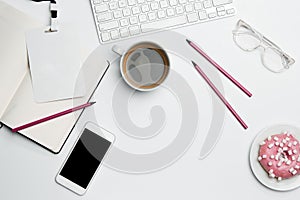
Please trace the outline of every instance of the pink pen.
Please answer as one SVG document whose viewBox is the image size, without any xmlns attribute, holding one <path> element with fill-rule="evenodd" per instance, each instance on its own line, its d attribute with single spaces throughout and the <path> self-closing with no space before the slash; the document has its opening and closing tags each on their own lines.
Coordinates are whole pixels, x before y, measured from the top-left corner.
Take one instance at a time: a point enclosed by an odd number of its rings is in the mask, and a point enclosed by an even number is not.
<svg viewBox="0 0 300 200">
<path fill-rule="evenodd" d="M 232 107 L 230 104 L 221 93 L 216 87 L 210 80 L 206 75 L 196 63 L 192 61 L 193 64 L 195 68 L 199 73 L 205 80 L 217 95 L 226 106 L 229 110 L 239 122 L 243 127 L 245 129 L 249 128 L 248 127 L 244 121 L 242 119 Z"/>
<path fill-rule="evenodd" d="M 224 75 L 229 79 L 238 87 L 247 95 L 250 97 L 252 96 L 251 92 L 250 92 L 240 83 L 234 78 L 226 71 L 211 58 L 202 50 L 194 43 L 187 39 L 186 38 L 187 43 L 192 47 L 206 59 L 214 66 Z"/>
<path fill-rule="evenodd" d="M 44 122 L 57 118 L 62 116 L 82 109 L 88 107 L 92 105 L 97 102 L 90 102 L 85 104 L 69 109 L 65 110 L 61 112 L 48 116 L 26 124 L 12 129 L 12 132 L 17 132 L 19 131 Z"/>
</svg>

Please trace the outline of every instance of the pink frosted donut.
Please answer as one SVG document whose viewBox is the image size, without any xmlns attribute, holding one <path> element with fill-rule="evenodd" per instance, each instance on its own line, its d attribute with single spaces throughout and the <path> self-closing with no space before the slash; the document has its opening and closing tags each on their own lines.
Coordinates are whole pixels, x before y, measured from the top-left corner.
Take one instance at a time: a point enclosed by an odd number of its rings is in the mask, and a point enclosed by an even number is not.
<svg viewBox="0 0 300 200">
<path fill-rule="evenodd" d="M 300 174 L 300 150 L 299 141 L 291 134 L 287 132 L 270 136 L 263 141 L 260 145 L 258 160 L 263 168 L 268 173 L 270 178 L 277 178 L 279 181 L 283 179 L 287 179 L 296 175 Z"/>
</svg>

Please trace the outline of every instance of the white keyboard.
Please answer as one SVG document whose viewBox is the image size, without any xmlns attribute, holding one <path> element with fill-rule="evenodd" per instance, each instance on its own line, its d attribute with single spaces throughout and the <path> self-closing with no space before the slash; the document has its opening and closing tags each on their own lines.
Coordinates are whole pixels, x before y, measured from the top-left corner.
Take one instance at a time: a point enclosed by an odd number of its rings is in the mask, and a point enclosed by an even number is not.
<svg viewBox="0 0 300 200">
<path fill-rule="evenodd" d="M 101 43 L 107 43 L 129 38 L 154 31 L 165 29 L 170 29 L 204 22 L 222 18 L 234 15 L 235 11 L 232 0 L 90 0 L 98 33 L 99 39 Z"/>
</svg>

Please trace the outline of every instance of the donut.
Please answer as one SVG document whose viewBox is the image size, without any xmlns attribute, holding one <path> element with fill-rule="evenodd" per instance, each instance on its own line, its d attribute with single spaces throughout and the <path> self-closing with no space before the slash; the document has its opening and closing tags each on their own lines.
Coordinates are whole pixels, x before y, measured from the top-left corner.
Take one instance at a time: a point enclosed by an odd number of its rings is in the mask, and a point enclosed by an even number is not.
<svg viewBox="0 0 300 200">
<path fill-rule="evenodd" d="M 288 179 L 297 175 L 300 174 L 300 145 L 298 140 L 289 132 L 285 131 L 285 132 L 278 134 L 272 135 L 268 137 L 260 143 L 259 153 L 258 160 L 263 168 L 268 174 L 270 178 L 274 178 L 280 181 L 284 179 Z"/>
</svg>

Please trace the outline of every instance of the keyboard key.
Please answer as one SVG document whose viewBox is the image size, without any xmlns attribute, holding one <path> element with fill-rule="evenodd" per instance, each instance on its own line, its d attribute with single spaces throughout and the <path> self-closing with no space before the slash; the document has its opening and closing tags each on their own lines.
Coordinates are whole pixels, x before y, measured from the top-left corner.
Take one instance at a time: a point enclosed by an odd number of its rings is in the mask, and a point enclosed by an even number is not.
<svg viewBox="0 0 300 200">
<path fill-rule="evenodd" d="M 136 35 L 140 33 L 140 29 L 139 26 L 131 26 L 133 27 L 129 27 L 129 31 L 131 35 Z"/>
<path fill-rule="evenodd" d="M 119 38 L 119 32 L 116 30 L 112 30 L 110 34 L 111 34 L 111 38 L 114 40 Z"/>
<path fill-rule="evenodd" d="M 161 18 L 159 19 L 166 17 L 166 14 L 164 10 L 160 10 L 156 13 L 158 14 L 158 18 Z"/>
<path fill-rule="evenodd" d="M 128 19 L 126 18 L 120 20 L 120 25 L 124 27 L 125 26 L 129 25 Z"/>
<path fill-rule="evenodd" d="M 104 12 L 106 13 L 101 13 L 97 15 L 98 22 L 101 22 L 106 21 L 112 19 L 112 14 L 108 12 Z"/>
<path fill-rule="evenodd" d="M 93 3 L 96 4 L 100 4 L 102 2 L 99 0 L 94 0 Z"/>
<path fill-rule="evenodd" d="M 212 2 L 209 0 L 207 0 L 203 2 L 203 4 L 204 8 L 208 8 L 212 7 Z"/>
<path fill-rule="evenodd" d="M 122 17 L 122 14 L 120 10 L 116 10 L 115 12 L 114 10 L 114 18 L 117 18 L 115 19 L 120 18 Z"/>
<path fill-rule="evenodd" d="M 198 21 L 198 17 L 197 13 L 190 13 L 192 14 L 188 14 L 187 17 L 188 21 L 190 22 L 194 22 Z"/>
<path fill-rule="evenodd" d="M 215 18 L 217 15 L 217 13 L 215 12 L 211 13 L 209 13 L 208 16 L 210 18 Z"/>
<path fill-rule="evenodd" d="M 142 5 L 141 9 L 142 7 L 142 12 L 148 12 L 150 9 L 148 5 L 149 4 L 146 4 Z"/>
<path fill-rule="evenodd" d="M 137 0 L 137 3 L 140 4 L 145 2 L 145 0 Z"/>
<path fill-rule="evenodd" d="M 179 3 L 182 4 L 183 4 L 187 2 L 186 0 L 179 0 Z"/>
<path fill-rule="evenodd" d="M 141 23 L 147 21 L 147 16 L 144 14 L 140 15 L 139 16 L 139 20 Z"/>
<path fill-rule="evenodd" d="M 157 29 L 161 29 L 168 28 L 180 25 L 185 24 L 187 21 L 186 17 L 182 15 L 183 16 L 179 16 L 171 18 L 165 19 L 158 21 L 153 22 L 144 24 L 141 25 L 142 32 L 147 32 L 152 31 Z"/>
<path fill-rule="evenodd" d="M 128 0 L 128 5 L 131 6 L 135 5 L 136 4 L 135 0 Z"/>
<path fill-rule="evenodd" d="M 226 12 L 224 11 L 219 11 L 218 14 L 218 16 L 222 16 L 226 15 Z"/>
<path fill-rule="evenodd" d="M 99 24 L 99 29 L 102 30 L 106 30 L 113 29 L 118 27 L 118 22 L 116 21 L 110 21 L 108 22 Z"/>
<path fill-rule="evenodd" d="M 217 7 L 216 9 L 218 12 L 226 10 L 225 9 L 222 5 L 221 7 Z"/>
<path fill-rule="evenodd" d="M 132 13 L 135 15 L 139 13 L 140 13 L 140 11 L 139 7 L 135 6 L 133 7 L 132 8 Z"/>
<path fill-rule="evenodd" d="M 231 3 L 234 1 L 231 0 L 213 0 L 214 7 L 215 6 L 217 6 Z"/>
<path fill-rule="evenodd" d="M 130 24 L 137 24 L 138 22 L 138 18 L 135 16 L 131 17 L 130 16 L 129 22 L 130 20 Z"/>
<path fill-rule="evenodd" d="M 151 13 L 148 13 L 149 20 L 153 20 L 156 19 L 156 14 L 153 12 L 149 12 Z"/>
<path fill-rule="evenodd" d="M 124 0 L 120 0 L 119 3 L 119 7 L 121 8 L 126 7 L 126 1 Z"/>
<path fill-rule="evenodd" d="M 186 12 L 192 12 L 193 10 L 193 5 L 191 4 L 187 4 L 185 7 Z"/>
<path fill-rule="evenodd" d="M 109 5 L 110 10 L 113 10 L 118 8 L 117 2 L 115 0 L 114 2 L 110 2 Z"/>
<path fill-rule="evenodd" d="M 124 10 L 123 8 L 123 14 L 126 18 L 126 16 L 130 16 L 131 12 L 129 8 L 125 8 Z"/>
<path fill-rule="evenodd" d="M 227 12 L 227 14 L 234 14 L 235 12 L 236 11 L 232 8 L 233 9 L 229 9 L 225 12 Z"/>
<path fill-rule="evenodd" d="M 122 28 L 121 27 L 120 32 L 121 37 L 128 37 L 129 35 L 128 29 L 126 28 Z"/>
<path fill-rule="evenodd" d="M 97 14 L 98 13 L 104 12 L 108 10 L 108 6 L 106 4 L 103 4 L 95 6 L 95 10 Z"/>
<path fill-rule="evenodd" d="M 206 11 L 199 11 L 199 16 L 200 20 L 203 20 L 207 19 L 207 15 Z"/>
<path fill-rule="evenodd" d="M 173 6 L 177 5 L 177 0 L 169 0 L 170 5 Z"/>
<path fill-rule="evenodd" d="M 185 11 L 184 10 L 182 6 L 177 6 L 176 8 L 176 12 L 177 14 L 181 14 Z"/>
<path fill-rule="evenodd" d="M 101 33 L 101 37 L 102 41 L 104 41 L 105 42 L 110 40 L 110 38 L 109 33 L 105 32 L 103 33 Z"/>
<path fill-rule="evenodd" d="M 151 5 L 151 9 L 153 10 L 157 10 L 159 7 L 158 3 L 157 2 L 153 2 L 149 5 Z"/>
<path fill-rule="evenodd" d="M 198 2 L 194 4 L 195 8 L 195 10 L 201 10 L 202 9 L 202 5 L 201 2 Z"/>
<path fill-rule="evenodd" d="M 165 8 L 168 7 L 168 2 L 166 0 L 162 0 L 161 2 L 160 0 L 160 4 L 161 8 Z"/>
<path fill-rule="evenodd" d="M 173 8 L 169 8 L 168 10 L 167 8 L 167 15 L 170 16 L 174 16 L 175 14 L 175 12 Z"/>
</svg>

